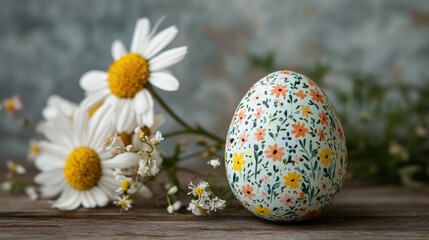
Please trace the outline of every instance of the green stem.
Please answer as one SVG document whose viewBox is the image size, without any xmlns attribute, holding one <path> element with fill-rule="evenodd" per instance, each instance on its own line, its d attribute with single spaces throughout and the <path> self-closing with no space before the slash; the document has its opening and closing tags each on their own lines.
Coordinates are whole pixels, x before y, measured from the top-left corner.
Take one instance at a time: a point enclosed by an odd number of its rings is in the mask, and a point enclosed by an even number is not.
<svg viewBox="0 0 429 240">
<path fill-rule="evenodd" d="M 186 134 L 194 134 L 204 136 L 215 141 L 219 143 L 224 143 L 224 139 L 208 131 L 200 126 L 199 125 L 196 129 L 188 124 L 175 113 L 168 105 L 151 87 L 147 87 L 147 88 L 154 97 L 159 103 L 164 110 L 179 124 L 184 128 L 184 130 L 172 132 L 172 133 L 165 134 L 164 137 L 169 137 Z"/>
<path fill-rule="evenodd" d="M 147 88 L 149 91 L 159 103 L 164 110 L 168 112 L 173 119 L 174 119 L 181 125 L 186 129 L 190 129 L 191 127 L 174 112 L 160 96 L 149 86 Z"/>
</svg>

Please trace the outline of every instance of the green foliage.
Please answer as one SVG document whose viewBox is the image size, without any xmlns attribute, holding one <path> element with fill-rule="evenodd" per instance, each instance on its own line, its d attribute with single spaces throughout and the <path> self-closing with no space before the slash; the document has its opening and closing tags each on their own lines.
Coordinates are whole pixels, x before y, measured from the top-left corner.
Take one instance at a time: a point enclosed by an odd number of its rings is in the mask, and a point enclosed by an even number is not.
<svg viewBox="0 0 429 240">
<path fill-rule="evenodd" d="M 341 73 L 340 81 L 348 82 L 348 87 L 342 89 L 335 86 L 341 82 L 332 82 L 332 76 L 338 74 L 332 66 L 320 63 L 316 63 L 312 69 L 302 69 L 296 70 L 303 73 L 312 79 L 334 99 L 334 103 L 343 125 L 347 141 L 349 158 L 348 165 L 348 176 L 355 180 L 399 184 L 416 189 L 429 181 L 429 79 L 425 79 L 418 84 L 410 84 L 405 80 L 401 82 L 392 82 L 384 83 L 372 76 L 360 73 Z M 275 69 L 275 56 L 272 52 L 262 57 L 252 56 L 250 67 L 262 69 L 271 72 Z"/>
</svg>

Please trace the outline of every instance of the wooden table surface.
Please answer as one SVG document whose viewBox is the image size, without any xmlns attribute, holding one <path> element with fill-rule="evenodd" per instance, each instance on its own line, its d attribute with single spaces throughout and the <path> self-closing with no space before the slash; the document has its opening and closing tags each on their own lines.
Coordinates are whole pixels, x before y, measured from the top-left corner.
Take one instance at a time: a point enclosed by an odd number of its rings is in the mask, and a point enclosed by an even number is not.
<svg viewBox="0 0 429 240">
<path fill-rule="evenodd" d="M 103 238 L 116 239 L 157 239 L 162 238 L 185 239 L 333 239 L 429 239 L 429 189 L 414 191 L 405 189 L 385 187 L 345 188 L 330 208 L 316 219 L 299 223 L 272 223 L 253 216 L 244 210 L 223 212 L 207 217 L 197 217 L 189 214 L 182 216 L 170 215 L 163 209 L 141 205 L 129 212 L 120 214 L 117 208 L 113 207 L 92 210 L 82 209 L 72 212 L 64 212 L 51 209 L 47 200 L 31 201 L 25 196 L 0 193 L 0 238 L 5 239 L 39 238 L 44 239 L 52 238 L 95 239 Z"/>
</svg>

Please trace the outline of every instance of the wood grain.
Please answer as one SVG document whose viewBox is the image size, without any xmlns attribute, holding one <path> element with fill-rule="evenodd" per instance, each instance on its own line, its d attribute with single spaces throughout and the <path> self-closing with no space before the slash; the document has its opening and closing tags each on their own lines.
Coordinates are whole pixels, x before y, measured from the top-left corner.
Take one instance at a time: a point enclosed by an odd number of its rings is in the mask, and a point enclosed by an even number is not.
<svg viewBox="0 0 429 240">
<path fill-rule="evenodd" d="M 31 201 L 24 196 L 11 195 L 3 193 L 0 197 L 0 239 L 24 238 L 33 239 L 37 238 L 46 239 L 52 238 L 83 239 L 135 239 L 161 239 L 165 238 L 180 239 L 328 239 L 429 239 L 429 189 L 414 191 L 399 188 L 371 187 L 369 188 L 360 188 L 344 189 L 331 208 L 315 219 L 299 223 L 272 223 L 253 216 L 244 210 L 222 212 L 208 217 L 196 217 L 189 214 L 182 216 L 169 215 L 165 210 L 154 206 L 145 206 L 141 204 L 131 211 L 120 214 L 117 208 L 111 207 L 100 209 L 82 209 L 72 212 L 64 212 L 51 209 L 48 200 Z"/>
</svg>

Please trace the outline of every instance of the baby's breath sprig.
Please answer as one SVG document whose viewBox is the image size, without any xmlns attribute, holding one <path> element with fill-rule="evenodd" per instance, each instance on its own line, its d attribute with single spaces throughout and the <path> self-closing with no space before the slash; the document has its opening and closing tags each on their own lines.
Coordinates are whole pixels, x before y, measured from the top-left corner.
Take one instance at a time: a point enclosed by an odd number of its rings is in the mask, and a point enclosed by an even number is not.
<svg viewBox="0 0 429 240">
<path fill-rule="evenodd" d="M 159 131 L 153 136 L 149 136 L 139 127 L 134 130 L 139 140 L 143 144 L 138 144 L 138 146 L 129 145 L 125 147 L 119 135 L 109 136 L 104 140 L 104 145 L 106 150 L 110 151 L 112 155 L 117 155 L 129 153 L 134 153 L 128 157 L 132 158 L 136 156 L 140 158 L 137 171 L 129 171 L 127 176 L 121 169 L 115 169 L 114 175 L 116 181 L 120 183 L 120 187 L 116 191 L 117 196 L 114 204 L 121 207 L 121 210 L 129 210 L 132 206 L 134 194 L 141 189 L 145 189 L 144 182 L 145 177 L 156 176 L 159 171 L 158 161 L 159 159 L 159 155 L 157 147 L 161 142 L 164 139 Z"/>
<path fill-rule="evenodd" d="M 20 164 L 16 163 L 11 160 L 7 160 L 7 168 L 8 170 L 5 176 L 6 180 L 2 182 L 0 186 L 1 190 L 9 192 L 16 191 L 24 191 L 31 200 L 37 200 L 39 196 L 38 195 L 36 188 L 30 183 L 19 178 L 18 175 L 23 175 L 27 172 L 24 166 Z"/>
</svg>

